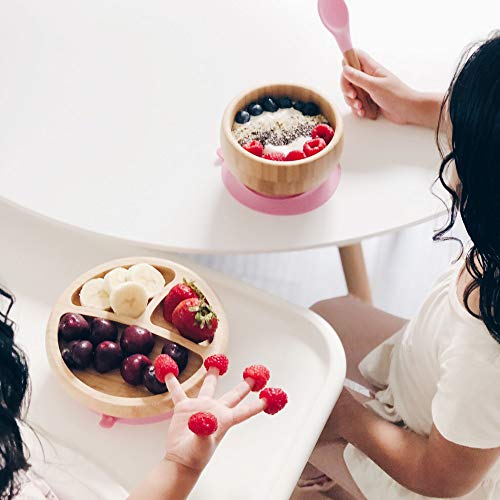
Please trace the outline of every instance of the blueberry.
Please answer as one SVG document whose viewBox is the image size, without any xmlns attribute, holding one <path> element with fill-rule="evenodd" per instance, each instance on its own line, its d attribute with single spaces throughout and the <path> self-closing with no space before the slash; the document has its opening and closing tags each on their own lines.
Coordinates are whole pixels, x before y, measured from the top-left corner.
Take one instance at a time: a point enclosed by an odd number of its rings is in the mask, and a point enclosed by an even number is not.
<svg viewBox="0 0 500 500">
<path fill-rule="evenodd" d="M 284 109 L 291 108 L 293 104 L 293 101 L 289 98 L 290 97 L 284 96 L 277 99 L 277 103 L 279 106 L 279 107 Z"/>
<path fill-rule="evenodd" d="M 255 102 L 252 103 L 247 106 L 247 111 L 251 114 L 249 115 L 257 116 L 261 114 L 262 114 L 263 110 L 262 106 L 259 104 Z"/>
<path fill-rule="evenodd" d="M 319 114 L 320 112 L 319 107 L 313 102 L 307 102 L 304 106 L 302 110 L 303 114 L 307 116 L 314 116 Z"/>
<path fill-rule="evenodd" d="M 302 101 L 295 101 L 293 104 L 293 108 L 297 110 L 302 112 L 305 105 L 306 104 Z"/>
<path fill-rule="evenodd" d="M 266 97 L 261 100 L 261 105 L 264 110 L 270 112 L 274 112 L 278 110 L 279 108 L 275 101 L 270 97 Z"/>
<path fill-rule="evenodd" d="M 250 114 L 245 110 L 241 110 L 236 114 L 235 121 L 240 124 L 242 124 L 247 123 L 250 119 Z"/>
</svg>

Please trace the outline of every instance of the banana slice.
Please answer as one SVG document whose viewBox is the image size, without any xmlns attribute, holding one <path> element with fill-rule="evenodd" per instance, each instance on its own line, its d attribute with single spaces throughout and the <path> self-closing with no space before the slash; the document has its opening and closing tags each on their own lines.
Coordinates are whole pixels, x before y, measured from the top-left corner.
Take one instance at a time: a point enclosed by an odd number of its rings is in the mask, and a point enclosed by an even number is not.
<svg viewBox="0 0 500 500">
<path fill-rule="evenodd" d="M 145 263 L 141 263 L 130 267 L 128 271 L 130 281 L 143 285 L 147 292 L 149 299 L 161 291 L 165 285 L 165 280 L 162 274 L 157 269 L 150 265 Z"/>
<path fill-rule="evenodd" d="M 117 314 L 123 315 L 134 318 L 138 317 L 145 311 L 148 301 L 148 295 L 144 286 L 138 283 L 128 281 L 113 288 L 109 298 L 112 309 Z"/>
<path fill-rule="evenodd" d="M 109 294 L 106 288 L 104 278 L 96 278 L 88 281 L 81 288 L 79 296 L 81 304 L 86 307 L 96 308 L 104 310 L 110 308 L 110 301 Z"/>
<path fill-rule="evenodd" d="M 128 270 L 122 267 L 117 268 L 113 269 L 107 273 L 104 277 L 106 288 L 109 294 L 116 286 L 127 281 L 128 281 Z"/>
</svg>

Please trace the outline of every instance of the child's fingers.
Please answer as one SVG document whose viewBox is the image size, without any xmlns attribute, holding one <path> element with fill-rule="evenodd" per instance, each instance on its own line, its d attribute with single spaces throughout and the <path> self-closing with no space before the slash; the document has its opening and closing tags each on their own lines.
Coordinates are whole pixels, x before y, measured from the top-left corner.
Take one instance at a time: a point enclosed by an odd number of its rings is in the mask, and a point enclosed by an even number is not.
<svg viewBox="0 0 500 500">
<path fill-rule="evenodd" d="M 188 398 L 187 397 L 178 379 L 171 373 L 165 377 L 165 382 L 174 404 L 175 405 L 183 400 Z"/>
<path fill-rule="evenodd" d="M 243 404 L 236 407 L 233 411 L 233 420 L 234 424 L 238 424 L 254 416 L 263 411 L 267 403 L 264 399 L 259 399 L 249 403 Z"/>
<path fill-rule="evenodd" d="M 250 393 L 254 383 L 254 379 L 246 379 L 234 388 L 222 396 L 219 401 L 227 406 L 227 407 L 232 408 L 242 401 L 246 396 Z"/>
<path fill-rule="evenodd" d="M 219 369 L 211 366 L 208 370 L 201 388 L 199 392 L 198 397 L 207 397 L 211 398 L 214 396 L 216 389 L 219 376 Z"/>
</svg>

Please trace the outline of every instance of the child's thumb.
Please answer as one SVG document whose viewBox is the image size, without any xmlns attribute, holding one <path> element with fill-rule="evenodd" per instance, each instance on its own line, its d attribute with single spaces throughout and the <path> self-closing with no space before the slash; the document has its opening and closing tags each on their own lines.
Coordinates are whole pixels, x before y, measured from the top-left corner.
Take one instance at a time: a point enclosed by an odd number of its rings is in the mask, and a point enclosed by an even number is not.
<svg viewBox="0 0 500 500">
<path fill-rule="evenodd" d="M 354 85 L 363 89 L 369 92 L 375 88 L 376 84 L 376 78 L 352 67 L 346 65 L 343 69 L 344 76 L 348 81 Z"/>
</svg>

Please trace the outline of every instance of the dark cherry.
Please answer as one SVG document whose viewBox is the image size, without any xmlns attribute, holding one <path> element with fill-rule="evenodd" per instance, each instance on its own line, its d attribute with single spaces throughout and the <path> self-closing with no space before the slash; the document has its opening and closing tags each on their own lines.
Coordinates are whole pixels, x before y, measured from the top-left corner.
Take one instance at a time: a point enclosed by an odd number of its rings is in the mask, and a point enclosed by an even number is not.
<svg viewBox="0 0 500 500">
<path fill-rule="evenodd" d="M 152 364 L 149 358 L 142 354 L 133 354 L 123 360 L 120 371 L 122 378 L 128 383 L 132 385 L 138 385 L 142 383 L 143 379 L 143 374 L 146 368 Z"/>
<path fill-rule="evenodd" d="M 121 349 L 117 343 L 110 341 L 103 341 L 96 347 L 94 355 L 94 368 L 100 373 L 108 372 L 119 367 L 123 357 Z"/>
<path fill-rule="evenodd" d="M 116 324 L 109 320 L 102 318 L 94 318 L 91 323 L 91 327 L 89 340 L 96 346 L 102 342 L 107 340 L 111 341 L 116 342 L 118 334 L 118 330 Z"/>
<path fill-rule="evenodd" d="M 90 327 L 88 322 L 82 315 L 74 313 L 68 313 L 63 315 L 59 323 L 58 332 L 64 341 L 68 342 L 74 340 L 88 339 L 90 332 Z"/>
<path fill-rule="evenodd" d="M 188 350 L 184 347 L 180 345 L 169 340 L 165 340 L 162 350 L 162 354 L 166 354 L 170 356 L 177 364 L 180 372 L 182 372 L 186 367 L 188 360 Z"/>
<path fill-rule="evenodd" d="M 71 356 L 76 367 L 80 369 L 84 369 L 88 367 L 92 363 L 93 355 L 93 346 L 91 342 L 87 340 L 82 340 L 74 343 L 71 348 Z"/>
<path fill-rule="evenodd" d="M 153 334 L 148 330 L 138 326 L 132 325 L 126 328 L 123 332 L 120 341 L 120 345 L 124 354 L 127 355 L 138 354 L 142 354 L 146 355 L 150 353 L 153 348 L 155 343 Z"/>
<path fill-rule="evenodd" d="M 159 394 L 167 392 L 167 387 L 165 383 L 161 383 L 156 377 L 154 366 L 150 366 L 146 368 L 143 374 L 143 384 L 151 393 L 155 394 Z"/>
</svg>

